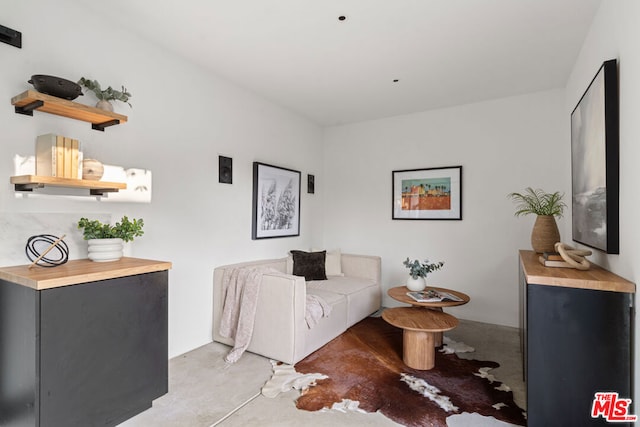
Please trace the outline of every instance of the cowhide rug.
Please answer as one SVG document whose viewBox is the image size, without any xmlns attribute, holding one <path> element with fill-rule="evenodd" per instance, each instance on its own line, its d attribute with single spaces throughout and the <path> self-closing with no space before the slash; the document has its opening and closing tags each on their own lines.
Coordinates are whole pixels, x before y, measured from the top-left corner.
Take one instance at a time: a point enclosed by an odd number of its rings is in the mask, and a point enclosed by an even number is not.
<svg viewBox="0 0 640 427">
<path fill-rule="evenodd" d="M 295 365 L 298 378 L 286 384 L 281 380 L 279 385 L 266 385 L 262 393 L 273 394 L 291 387 L 303 389 L 296 403 L 297 408 L 310 411 L 316 411 L 331 408 L 342 410 L 357 410 L 367 412 L 380 412 L 392 420 L 406 426 L 447 426 L 446 418 L 458 414 L 477 414 L 517 425 L 527 425 L 523 411 L 515 404 L 512 392 L 488 372 L 499 365 L 495 362 L 460 359 L 457 355 L 436 351 L 436 366 L 432 370 L 422 371 L 409 368 L 402 362 L 402 331 L 388 324 L 382 318 L 370 317 L 360 322 L 332 341 Z M 286 370 L 294 371 L 289 365 L 274 365 L 275 377 L 284 378 Z M 308 382 L 316 385 L 307 388 Z"/>
</svg>

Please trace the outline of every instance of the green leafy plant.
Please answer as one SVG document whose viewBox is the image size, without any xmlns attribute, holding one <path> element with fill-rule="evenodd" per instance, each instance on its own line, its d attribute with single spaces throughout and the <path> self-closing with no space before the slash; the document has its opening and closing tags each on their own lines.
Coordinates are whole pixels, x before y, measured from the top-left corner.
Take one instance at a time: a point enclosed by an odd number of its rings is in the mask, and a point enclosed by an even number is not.
<svg viewBox="0 0 640 427">
<path fill-rule="evenodd" d="M 417 279 L 419 277 L 426 277 L 428 273 L 438 270 L 442 268 L 445 262 L 430 263 L 427 259 L 423 262 L 416 260 L 410 261 L 409 257 L 402 263 L 410 270 L 410 274 L 413 279 Z"/>
<path fill-rule="evenodd" d="M 545 216 L 555 216 L 562 217 L 564 210 L 567 206 L 562 200 L 564 195 L 557 191 L 553 193 L 547 193 L 541 189 L 534 189 L 527 187 L 524 193 L 519 193 L 515 192 L 508 195 L 516 204 L 516 209 L 515 216 L 533 214 Z"/>
<path fill-rule="evenodd" d="M 84 217 L 79 220 L 78 225 L 78 229 L 83 229 L 83 236 L 85 240 L 93 239 L 116 238 L 120 238 L 125 242 L 133 241 L 135 236 L 136 237 L 142 236 L 144 233 L 142 229 L 144 225 L 143 219 L 134 219 L 130 221 L 127 216 L 123 216 L 120 222 L 118 222 L 114 225 L 101 223 L 99 220 L 90 220 Z"/>
<path fill-rule="evenodd" d="M 132 108 L 132 105 L 128 101 L 132 95 L 123 85 L 121 91 L 115 90 L 110 86 L 103 90 L 100 84 L 97 80 L 92 80 L 82 77 L 78 82 L 79 85 L 93 92 L 97 98 L 97 99 L 107 101 L 115 100 L 125 102 Z"/>
</svg>

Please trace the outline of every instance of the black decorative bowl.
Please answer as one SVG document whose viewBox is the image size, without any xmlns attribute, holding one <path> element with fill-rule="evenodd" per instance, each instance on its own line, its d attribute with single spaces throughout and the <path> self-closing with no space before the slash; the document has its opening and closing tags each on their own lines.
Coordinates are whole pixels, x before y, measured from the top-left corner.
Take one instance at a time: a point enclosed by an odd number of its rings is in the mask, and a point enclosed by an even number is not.
<svg viewBox="0 0 640 427">
<path fill-rule="evenodd" d="M 43 93 L 53 96 L 69 100 L 73 100 L 82 94 L 82 88 L 76 83 L 59 77 L 44 75 L 32 75 L 32 76 L 28 83 L 32 84 L 37 91 Z"/>
</svg>

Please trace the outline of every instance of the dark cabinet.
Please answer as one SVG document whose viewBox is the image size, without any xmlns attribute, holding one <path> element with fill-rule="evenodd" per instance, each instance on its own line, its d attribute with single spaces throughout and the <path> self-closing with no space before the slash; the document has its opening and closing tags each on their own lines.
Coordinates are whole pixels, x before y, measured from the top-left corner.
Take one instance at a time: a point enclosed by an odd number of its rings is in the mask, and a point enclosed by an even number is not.
<svg viewBox="0 0 640 427">
<path fill-rule="evenodd" d="M 168 371 L 167 304 L 168 270 L 162 270 L 39 290 L 0 278 L 0 426 L 114 426 L 151 406 L 153 400 L 167 392 Z"/>
<path fill-rule="evenodd" d="M 527 417 L 529 426 L 570 426 L 611 425 L 601 416 L 594 418 L 590 415 L 596 392 L 617 392 L 620 398 L 632 399 L 634 297 L 635 285 L 594 265 L 593 270 L 583 271 L 543 267 L 538 263 L 536 254 L 521 250 L 520 257 L 521 333 L 527 397 Z M 623 422 L 615 425 L 630 425 Z"/>
</svg>

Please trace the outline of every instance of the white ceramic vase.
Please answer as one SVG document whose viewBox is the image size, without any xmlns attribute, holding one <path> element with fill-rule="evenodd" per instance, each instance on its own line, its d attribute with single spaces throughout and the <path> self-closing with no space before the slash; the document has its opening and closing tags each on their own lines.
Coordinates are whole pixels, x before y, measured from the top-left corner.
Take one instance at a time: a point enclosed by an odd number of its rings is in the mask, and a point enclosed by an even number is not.
<svg viewBox="0 0 640 427">
<path fill-rule="evenodd" d="M 93 261 L 98 262 L 107 262 L 119 260 L 123 255 L 123 240 L 119 238 L 110 238 L 106 239 L 88 239 L 88 258 Z"/>
<path fill-rule="evenodd" d="M 413 279 L 411 275 L 409 275 L 406 282 L 406 287 L 411 291 L 421 291 L 425 289 L 426 285 L 426 281 L 424 277 L 419 277 L 415 279 Z"/>
<path fill-rule="evenodd" d="M 105 100 L 101 100 L 97 102 L 96 107 L 97 108 L 107 111 L 112 112 L 114 111 L 113 106 L 109 101 Z"/>
</svg>

